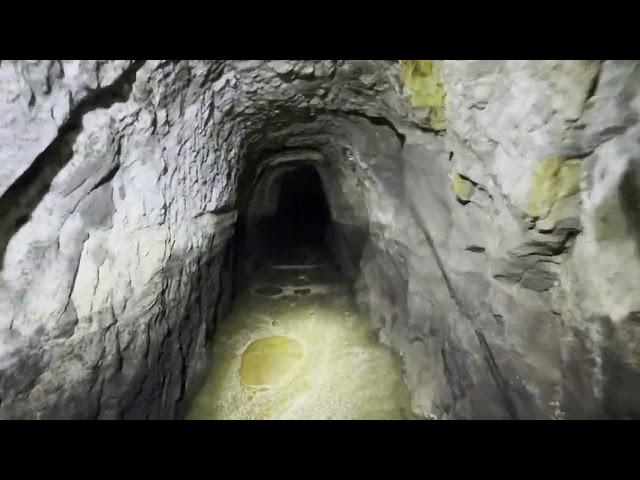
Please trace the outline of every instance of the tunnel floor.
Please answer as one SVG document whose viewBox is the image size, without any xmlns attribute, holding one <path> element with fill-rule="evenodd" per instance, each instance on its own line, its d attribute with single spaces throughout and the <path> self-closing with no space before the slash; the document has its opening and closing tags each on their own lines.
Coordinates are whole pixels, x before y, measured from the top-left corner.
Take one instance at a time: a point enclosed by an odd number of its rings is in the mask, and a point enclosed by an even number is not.
<svg viewBox="0 0 640 480">
<path fill-rule="evenodd" d="M 302 248 L 275 258 L 256 272 L 247 289 L 237 296 L 229 316 L 219 326 L 210 350 L 212 366 L 205 384 L 192 403 L 186 419 L 412 419 L 409 393 L 402 379 L 400 358 L 376 340 L 367 317 L 356 309 L 348 284 L 333 263 L 330 254 L 316 249 Z"/>
</svg>

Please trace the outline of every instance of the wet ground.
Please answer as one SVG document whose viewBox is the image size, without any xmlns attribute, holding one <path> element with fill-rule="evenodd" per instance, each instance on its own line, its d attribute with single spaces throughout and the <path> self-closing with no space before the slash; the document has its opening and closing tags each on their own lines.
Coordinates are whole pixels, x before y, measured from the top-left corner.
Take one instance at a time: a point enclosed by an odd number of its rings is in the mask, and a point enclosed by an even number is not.
<svg viewBox="0 0 640 480">
<path fill-rule="evenodd" d="M 316 252 L 301 251 L 275 261 L 256 272 L 249 288 L 237 296 L 230 315 L 219 326 L 211 347 L 212 367 L 205 385 L 193 401 L 186 419 L 411 419 L 408 391 L 402 379 L 400 359 L 376 340 L 367 317 L 356 310 L 347 283 L 332 263 L 330 257 Z"/>
</svg>

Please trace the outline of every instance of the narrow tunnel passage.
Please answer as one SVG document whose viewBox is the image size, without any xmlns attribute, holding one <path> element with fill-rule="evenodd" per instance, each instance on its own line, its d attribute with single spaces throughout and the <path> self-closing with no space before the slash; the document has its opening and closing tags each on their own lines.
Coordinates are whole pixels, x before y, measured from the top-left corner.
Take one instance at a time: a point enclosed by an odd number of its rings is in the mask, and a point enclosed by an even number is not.
<svg viewBox="0 0 640 480">
<path fill-rule="evenodd" d="M 409 392 L 402 378 L 400 359 L 389 349 L 378 342 L 367 317 L 355 307 L 350 281 L 343 275 L 329 245 L 331 222 L 331 213 L 320 175 L 314 166 L 302 165 L 273 171 L 262 180 L 269 188 L 257 188 L 250 203 L 244 240 L 246 245 L 240 257 L 253 257 L 252 261 L 238 257 L 238 266 L 250 270 L 234 301 L 230 314 L 218 327 L 211 346 L 211 369 L 204 386 L 195 398 L 187 415 L 187 419 L 395 419 L 412 418 Z"/>
<path fill-rule="evenodd" d="M 291 164 L 277 165 L 262 172 L 255 185 L 245 208 L 241 213 L 235 238 L 235 242 L 238 247 L 236 280 L 239 286 L 245 285 L 255 268 L 268 264 L 296 264 L 314 262 L 321 258 L 323 262 L 333 264 L 336 268 L 341 269 L 341 262 L 336 257 L 335 226 L 322 177 L 317 166 L 301 162 Z"/>
<path fill-rule="evenodd" d="M 290 250 L 302 247 L 314 247 L 320 249 L 326 246 L 325 241 L 328 224 L 330 220 L 329 207 L 322 186 L 320 177 L 316 169 L 310 166 L 305 166 L 288 171 L 282 175 L 278 199 L 277 208 L 274 214 L 264 220 L 262 233 L 271 250 L 275 252 L 279 250 Z"/>
</svg>

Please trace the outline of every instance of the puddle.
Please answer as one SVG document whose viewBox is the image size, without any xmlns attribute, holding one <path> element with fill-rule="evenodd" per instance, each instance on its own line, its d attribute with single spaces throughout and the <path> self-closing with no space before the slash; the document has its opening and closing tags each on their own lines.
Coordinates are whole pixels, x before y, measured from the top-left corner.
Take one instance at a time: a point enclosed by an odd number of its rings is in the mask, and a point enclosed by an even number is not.
<svg viewBox="0 0 640 480">
<path fill-rule="evenodd" d="M 283 289 L 279 287 L 275 286 L 268 285 L 266 286 L 262 286 L 255 289 L 252 291 L 258 295 L 269 297 L 271 297 L 282 294 L 283 293 Z"/>
<path fill-rule="evenodd" d="M 254 385 L 275 384 L 282 380 L 288 371 L 295 367 L 302 357 L 304 352 L 301 343 L 285 336 L 272 336 L 259 339 L 251 343 L 242 355 L 239 373 L 241 383 L 245 385 Z"/>
</svg>

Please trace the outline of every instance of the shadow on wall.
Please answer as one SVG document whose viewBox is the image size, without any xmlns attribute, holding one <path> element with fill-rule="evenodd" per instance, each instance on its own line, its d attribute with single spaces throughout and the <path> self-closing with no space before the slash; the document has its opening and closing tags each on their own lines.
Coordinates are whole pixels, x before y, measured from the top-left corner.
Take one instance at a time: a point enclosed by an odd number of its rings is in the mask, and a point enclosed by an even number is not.
<svg viewBox="0 0 640 480">
<path fill-rule="evenodd" d="M 627 223 L 635 241 L 638 254 L 640 256 L 640 188 L 637 186 L 640 185 L 640 161 L 631 165 L 623 177 L 619 191 L 620 199 L 623 211 L 626 217 Z"/>
</svg>

